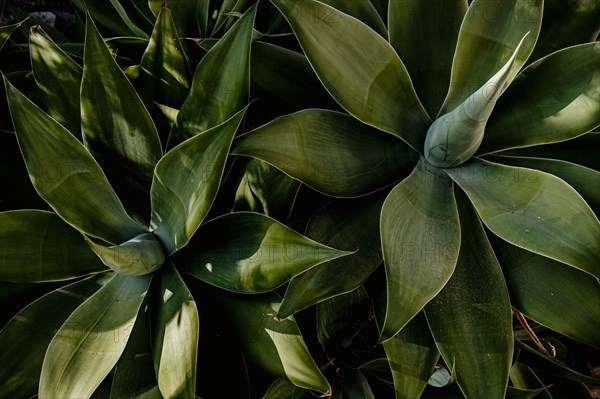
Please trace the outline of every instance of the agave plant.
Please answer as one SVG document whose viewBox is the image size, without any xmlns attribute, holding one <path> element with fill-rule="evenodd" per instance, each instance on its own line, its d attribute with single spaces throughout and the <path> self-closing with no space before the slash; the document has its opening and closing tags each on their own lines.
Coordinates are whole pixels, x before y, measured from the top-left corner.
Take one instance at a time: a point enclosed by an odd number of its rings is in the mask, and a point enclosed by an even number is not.
<svg viewBox="0 0 600 399">
<path fill-rule="evenodd" d="M 383 260 L 386 278 L 384 307 L 379 313 L 380 338 L 390 363 L 397 397 L 414 399 L 422 394 L 440 355 L 466 398 L 504 398 L 510 379 L 512 387 L 521 388 L 516 360 L 513 314 L 528 328 L 526 317 L 594 348 L 600 348 L 597 332 L 600 326 L 599 299 L 600 232 L 598 188 L 600 172 L 578 157 L 565 158 L 560 149 L 586 142 L 598 147 L 598 133 L 589 133 L 600 125 L 600 58 L 597 19 L 571 36 L 569 21 L 591 21 L 600 9 L 597 3 L 581 1 L 568 16 L 557 16 L 560 2 L 519 0 L 389 1 L 387 30 L 376 22 L 376 9 L 368 2 L 354 2 L 354 17 L 340 10 L 339 2 L 271 0 L 288 21 L 308 61 L 325 88 L 346 112 L 311 108 L 281 117 L 235 139 L 232 153 L 261 159 L 324 194 L 348 198 L 376 194 L 356 200 L 335 200 L 315 216 L 309 225 L 309 234 L 331 244 L 359 246 L 358 254 L 346 261 L 332 261 L 292 279 L 277 317 L 284 318 L 313 304 L 360 287 Z M 564 29 L 542 25 L 544 11 L 549 12 L 546 21 L 565 21 Z"/>
<path fill-rule="evenodd" d="M 130 75 L 144 80 L 139 95 L 115 59 L 88 14 L 82 68 L 38 27 L 32 28 L 29 44 L 33 74 L 43 97 L 43 110 L 3 77 L 15 134 L 5 133 L 7 141 L 16 140 L 34 189 L 52 210 L 19 209 L 0 212 L 0 281 L 12 283 L 51 283 L 48 292 L 16 313 L 0 332 L 0 397 L 81 398 L 96 395 L 114 398 L 143 396 L 173 398 L 195 398 L 199 326 L 197 305 L 182 276 L 195 276 L 210 293 L 210 285 L 223 289 L 214 296 L 233 325 L 249 357 L 272 374 L 307 389 L 327 392 L 330 386 L 313 361 L 293 319 L 277 322 L 271 316 L 278 311 L 279 297 L 272 291 L 294 276 L 318 264 L 349 254 L 305 237 L 268 216 L 248 211 L 207 216 L 218 192 L 232 140 L 243 119 L 248 103 L 251 40 L 256 9 L 249 9 L 202 59 L 190 80 L 189 67 L 179 45 L 175 25 L 168 7 L 162 6 L 140 64 Z M 159 132 L 151 115 L 144 103 L 156 103 L 177 114 L 170 132 Z M 266 293 L 246 299 L 231 293 Z"/>
</svg>

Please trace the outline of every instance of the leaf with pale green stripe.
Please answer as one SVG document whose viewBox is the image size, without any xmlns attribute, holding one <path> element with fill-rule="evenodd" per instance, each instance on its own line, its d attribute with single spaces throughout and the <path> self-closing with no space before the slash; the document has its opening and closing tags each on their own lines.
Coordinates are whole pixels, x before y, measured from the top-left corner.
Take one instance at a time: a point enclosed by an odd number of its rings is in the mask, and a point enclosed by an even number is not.
<svg viewBox="0 0 600 399">
<path fill-rule="evenodd" d="M 165 398 L 194 399 L 196 386 L 196 367 L 198 348 L 199 324 L 198 312 L 194 299 L 177 271 L 173 266 L 169 264 L 160 274 L 160 283 L 158 287 L 158 298 L 156 312 L 152 321 L 153 341 L 153 354 L 155 370 L 160 391 Z"/>
<path fill-rule="evenodd" d="M 370 0 L 322 0 L 321 2 L 330 6 L 361 21 L 386 40 L 389 33 L 388 32 L 385 24 L 377 12 L 376 8 L 373 5 Z"/>
<path fill-rule="evenodd" d="M 435 0 L 433 1 L 390 1 L 388 18 L 389 32 L 389 41 L 404 63 L 411 77 L 417 93 L 424 107 L 432 118 L 436 116 L 443 102 L 450 85 L 450 75 L 454 53 L 462 20 L 467 10 L 467 0 Z"/>
<path fill-rule="evenodd" d="M 176 254 L 175 263 L 197 278 L 212 285 L 232 291 L 245 293 L 269 291 L 283 284 L 293 277 L 321 263 L 351 254 L 324 245 L 305 237 L 270 217 L 252 212 L 235 212 L 216 218 L 201 226 L 188 248 Z"/>
<path fill-rule="evenodd" d="M 596 42 L 563 49 L 536 62 L 525 69 L 509 87 L 499 100 L 488 124 L 483 142 L 478 152 L 482 154 L 518 147 L 522 147 L 564 141 L 581 135 L 600 125 L 600 48 L 600 43 Z"/>
<path fill-rule="evenodd" d="M 293 317 L 277 322 L 272 316 L 278 312 L 280 301 L 279 295 L 272 293 L 257 295 L 242 295 L 225 292 L 221 290 L 215 293 L 220 304 L 231 321 L 245 351 L 257 365 L 276 377 L 289 380 L 298 387 L 326 393 L 331 388 L 312 358 Z"/>
<path fill-rule="evenodd" d="M 168 152 L 160 161 L 155 169 L 151 193 L 152 210 L 151 223 L 154 233 L 160 237 L 168 255 L 186 245 L 207 214 L 216 196 L 224 170 L 226 161 L 233 137 L 239 126 L 247 108 L 245 108 L 225 122 L 182 143 Z"/>
<path fill-rule="evenodd" d="M 485 225 L 495 234 L 507 241 L 525 249 L 570 265 L 596 276 L 600 275 L 600 223 L 590 208 L 573 188 L 555 176 L 537 170 L 506 166 L 477 159 L 473 159 L 467 163 L 457 168 L 445 169 L 446 173 L 465 191 Z"/>
<path fill-rule="evenodd" d="M 248 104 L 250 85 L 250 56 L 251 42 L 256 8 L 252 7 L 208 52 L 197 66 L 194 74 L 190 93 L 180 110 L 176 123 L 173 127 L 169 138 L 168 147 L 172 147 L 193 136 L 223 123 Z"/>
<path fill-rule="evenodd" d="M 2 243 L 0 251 L 0 280 L 14 282 L 38 282 L 66 280 L 108 270 L 87 246 L 80 233 L 67 224 L 57 215 L 51 212 L 32 210 L 16 210 L 0 212 L 0 242 Z"/>
<path fill-rule="evenodd" d="M 8 322 L 0 332 L 0 345 L 3 349 L 0 353 L 0 360 L 3 366 L 0 370 L 0 391 L 3 397 L 31 397 L 38 393 L 39 380 L 45 353 L 48 346 L 61 326 L 71 313 L 89 297 L 105 284 L 112 273 L 93 276 L 50 292 L 27 306 Z"/>
<path fill-rule="evenodd" d="M 395 387 L 396 399 L 410 399 L 420 397 L 425 389 L 439 358 L 439 353 L 436 348 L 427 323 L 423 313 L 418 313 L 397 335 L 383 343 L 386 355 L 389 362 Z"/>
<path fill-rule="evenodd" d="M 5 83 L 10 111 L 21 151 L 33 184 L 37 191 L 63 219 L 80 231 L 112 243 L 120 243 L 146 231 L 128 216 L 120 201 L 111 187 L 102 170 L 84 146 L 65 128 L 46 114 L 8 82 L 5 77 Z"/>
<path fill-rule="evenodd" d="M 44 359 L 40 380 L 39 391 L 39 398 L 89 397 L 111 371 L 119 359 L 126 345 L 126 339 L 115 339 L 118 334 L 127 332 L 134 324 L 140 307 L 151 281 L 150 276 L 128 277 L 115 274 L 113 278 L 75 310 L 58 331 L 49 346 Z"/>
<path fill-rule="evenodd" d="M 413 173 L 395 187 L 386 198 L 381 213 L 381 237 L 387 284 L 387 308 L 381 332 L 381 341 L 392 338 L 446 285 L 455 268 L 460 246 L 460 228 L 456 203 L 453 190 L 453 184 L 443 171 L 430 165 L 422 158 Z"/>
<path fill-rule="evenodd" d="M 309 61 L 325 87 L 342 107 L 358 119 L 367 124 L 400 137 L 417 151 L 422 149 L 426 131 L 431 121 L 416 95 L 408 73 L 402 62 L 390 44 L 370 28 L 360 21 L 329 6 L 313 0 L 272 0 L 290 23 Z"/>
<path fill-rule="evenodd" d="M 498 255 L 500 261 L 503 266 L 508 283 L 512 293 L 512 299 L 513 306 L 530 318 L 560 333 L 600 349 L 600 338 L 597 333 L 600 329 L 600 307 L 596 305 L 600 302 L 600 286 L 597 279 L 585 273 L 556 261 L 519 248 L 507 243 L 503 240 L 497 239 Z"/>
<path fill-rule="evenodd" d="M 453 62 L 450 83 L 450 88 L 439 115 L 449 112 L 465 101 L 473 92 L 483 86 L 511 57 L 519 45 L 523 37 L 527 35 L 508 74 L 507 82 L 511 82 L 527 60 L 536 43 L 541 26 L 543 10 L 543 0 L 473 0 L 467 11 L 462 23 Z"/>
<path fill-rule="evenodd" d="M 49 114 L 81 140 L 80 88 L 83 72 L 82 68 L 55 43 L 46 34 L 40 27 L 32 27 L 29 38 L 29 49 L 33 73 L 37 84 L 44 94 L 44 101 Z"/>
<path fill-rule="evenodd" d="M 461 228 L 461 246 L 456 269 L 450 280 L 438 295 L 425 306 L 425 312 L 436 346 L 447 364 L 454 364 L 453 373 L 465 397 L 497 399 L 504 398 L 507 387 L 513 352 L 512 312 L 508 290 L 498 261 L 478 217 L 464 196 L 460 197 L 459 207 Z"/>
<path fill-rule="evenodd" d="M 344 197 L 353 197 L 369 193 L 393 183 L 401 177 L 403 172 L 414 165 L 417 153 L 400 140 L 363 124 L 346 114 L 333 111 L 317 109 L 309 109 L 278 118 L 236 139 L 232 150 L 233 154 L 250 156 L 261 159 L 273 165 L 291 176 L 316 189 L 329 195 Z"/>
</svg>

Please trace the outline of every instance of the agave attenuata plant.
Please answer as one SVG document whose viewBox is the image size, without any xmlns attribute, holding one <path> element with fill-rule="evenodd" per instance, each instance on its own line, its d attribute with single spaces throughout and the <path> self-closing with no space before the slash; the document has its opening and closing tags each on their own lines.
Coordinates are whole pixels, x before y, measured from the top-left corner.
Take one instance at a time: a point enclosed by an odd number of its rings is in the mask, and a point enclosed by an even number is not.
<svg viewBox="0 0 600 399">
<path fill-rule="evenodd" d="M 82 68 L 36 26 L 32 29 L 29 43 L 33 73 L 43 95 L 44 111 L 3 78 L 16 138 L 34 188 L 53 210 L 11 210 L 0 213 L 0 281 L 20 283 L 59 282 L 60 286 L 19 311 L 0 332 L 0 397 L 89 398 L 102 384 L 111 398 L 138 397 L 195 398 L 199 326 L 197 306 L 181 274 L 192 275 L 203 282 L 236 293 L 268 293 L 248 300 L 224 292 L 222 304 L 250 358 L 277 376 L 288 379 L 300 387 L 326 392 L 330 387 L 312 359 L 293 319 L 277 322 L 271 316 L 278 311 L 278 296 L 270 292 L 292 277 L 320 263 L 349 254 L 315 242 L 267 216 L 251 212 L 236 212 L 207 218 L 223 176 L 230 145 L 248 107 L 251 40 L 256 9 L 247 10 L 199 62 L 191 80 L 187 62 L 182 53 L 170 11 L 165 5 L 160 11 L 139 67 L 127 73 L 145 80 L 139 95 L 121 69 L 88 14 Z M 159 132 L 144 103 L 161 105 L 167 114 L 176 113 L 170 132 Z"/>
<path fill-rule="evenodd" d="M 600 43 L 594 42 L 598 33 L 597 25 L 584 43 L 562 48 L 561 43 L 573 43 L 556 35 L 540 35 L 544 9 L 544 0 L 477 0 L 389 1 L 387 32 L 365 18 L 366 23 L 335 8 L 336 3 L 311 0 L 271 0 L 288 21 L 306 57 L 325 88 L 347 113 L 312 108 L 279 118 L 236 139 L 232 152 L 261 159 L 321 192 L 337 197 L 358 197 L 378 190 L 384 194 L 342 210 L 336 202 L 321 211 L 311 224 L 316 236 L 331 232 L 362 248 L 349 262 L 331 262 L 291 281 L 278 316 L 285 317 L 311 304 L 360 286 L 383 258 L 387 283 L 386 304 L 380 320 L 380 334 L 392 369 L 397 397 L 419 398 L 440 354 L 467 398 L 502 398 L 506 394 L 514 347 L 512 308 L 549 328 L 598 348 L 599 325 L 600 225 L 597 217 L 599 172 L 557 156 L 537 157 L 537 146 L 564 142 L 584 135 L 600 125 Z M 582 1 L 577 13 L 597 15 L 598 5 Z M 346 278 L 331 281 L 332 270 L 344 271 Z M 589 133 L 590 140 L 597 143 L 597 134 Z"/>
</svg>

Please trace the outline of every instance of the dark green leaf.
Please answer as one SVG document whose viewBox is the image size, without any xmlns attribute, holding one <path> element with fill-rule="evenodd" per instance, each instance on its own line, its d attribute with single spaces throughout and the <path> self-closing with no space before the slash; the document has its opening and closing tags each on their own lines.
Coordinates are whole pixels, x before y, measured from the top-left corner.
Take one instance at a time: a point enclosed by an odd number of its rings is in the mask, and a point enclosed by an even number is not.
<svg viewBox="0 0 600 399">
<path fill-rule="evenodd" d="M 16 29 L 20 27 L 21 23 L 15 23 L 17 24 L 8 25 L 0 27 L 0 51 L 4 45 L 8 40 L 12 34 Z"/>
<path fill-rule="evenodd" d="M 371 314 L 371 308 L 370 299 L 365 288 L 361 286 L 351 292 L 336 296 L 322 302 L 317 305 L 317 336 L 319 341 L 325 348 L 330 356 L 334 356 L 337 354 L 327 350 L 331 347 L 336 350 L 350 347 L 355 336 L 359 333 L 359 329 L 367 322 Z"/>
<path fill-rule="evenodd" d="M 108 2 L 104 0 L 69 0 L 75 9 L 83 15 L 87 13 L 94 16 L 94 19 L 104 28 L 108 29 L 113 36 L 133 36 L 143 38 L 148 38 L 148 34 L 143 31 L 130 17 L 132 14 L 125 11 L 122 6 L 122 2 L 111 0 Z"/>
<path fill-rule="evenodd" d="M 369 0 L 323 0 L 322 3 L 329 5 L 344 13 L 354 17 L 367 25 L 385 39 L 387 39 L 388 33 L 386 26 L 382 19 L 377 12 L 377 10 Z"/>
</svg>

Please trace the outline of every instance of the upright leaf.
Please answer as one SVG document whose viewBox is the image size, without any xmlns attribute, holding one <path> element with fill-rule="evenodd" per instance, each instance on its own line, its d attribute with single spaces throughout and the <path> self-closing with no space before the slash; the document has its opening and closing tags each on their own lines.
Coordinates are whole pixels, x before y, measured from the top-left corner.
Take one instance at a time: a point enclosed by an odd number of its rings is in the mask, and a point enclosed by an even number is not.
<svg viewBox="0 0 600 399">
<path fill-rule="evenodd" d="M 454 271 L 460 247 L 460 228 L 452 181 L 440 170 L 429 164 L 422 158 L 413 173 L 394 188 L 385 200 L 381 213 L 381 236 L 387 284 L 387 307 L 381 335 L 383 341 L 393 337 L 445 286 Z"/>
<path fill-rule="evenodd" d="M 89 0 L 69 0 L 72 6 L 84 16 L 86 12 L 94 16 L 100 26 L 105 28 L 115 36 L 148 38 L 148 34 L 129 17 L 133 15 L 123 9 L 122 2 L 111 0 L 107 1 Z"/>
<path fill-rule="evenodd" d="M 522 248 L 573 266 L 596 276 L 600 275 L 600 222 L 586 203 L 573 188 L 555 176 L 532 169 L 505 166 L 473 158 L 469 163 L 457 168 L 446 169 L 447 173 L 467 194 L 485 225 L 495 234 L 507 241 Z"/>
<path fill-rule="evenodd" d="M 222 124 L 200 134 L 182 143 L 167 153 L 160 161 L 155 169 L 151 191 L 152 212 L 151 219 L 151 225 L 155 232 L 161 239 L 168 254 L 172 254 L 176 250 L 186 245 L 207 214 L 216 196 L 224 169 L 229 150 L 233 137 L 239 126 L 246 109 L 243 109 Z"/>
<path fill-rule="evenodd" d="M 97 237 L 112 243 L 120 243 L 144 232 L 144 229 L 130 218 L 125 211 L 120 201 L 112 189 L 102 170 L 82 144 L 66 129 L 40 109 L 8 82 L 5 77 L 5 83 L 10 110 L 20 148 L 33 184 L 37 191 L 65 221 L 84 233 Z"/>
<path fill-rule="evenodd" d="M 17 24 L 8 25 L 0 27 L 0 51 L 4 45 L 8 40 L 12 34 L 16 29 L 20 27 L 21 23 L 15 23 Z M 1 11 L 0 9 L 0 13 L 1 15 Z"/>
<path fill-rule="evenodd" d="M 447 364 L 454 364 L 453 372 L 465 397 L 499 399 L 504 398 L 507 387 L 513 352 L 512 314 L 508 290 L 500 267 L 478 217 L 464 196 L 459 207 L 461 226 L 461 246 L 455 272 L 444 288 L 425 308 L 425 314 L 437 347 Z"/>
<path fill-rule="evenodd" d="M 354 17 L 370 27 L 374 31 L 387 40 L 387 29 L 385 24 L 370 0 L 324 0 L 322 3 L 329 5 L 344 13 Z"/>
<path fill-rule="evenodd" d="M 382 130 L 400 137 L 416 150 L 421 150 L 430 119 L 418 99 L 407 71 L 399 57 L 389 43 L 366 25 L 352 17 L 318 1 L 272 0 L 290 23 L 309 61 L 325 87 L 344 109 L 361 121 Z"/>
</svg>

